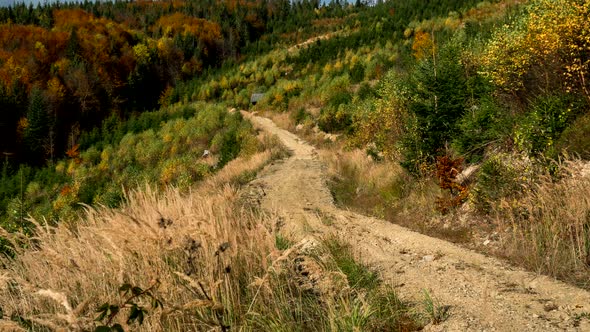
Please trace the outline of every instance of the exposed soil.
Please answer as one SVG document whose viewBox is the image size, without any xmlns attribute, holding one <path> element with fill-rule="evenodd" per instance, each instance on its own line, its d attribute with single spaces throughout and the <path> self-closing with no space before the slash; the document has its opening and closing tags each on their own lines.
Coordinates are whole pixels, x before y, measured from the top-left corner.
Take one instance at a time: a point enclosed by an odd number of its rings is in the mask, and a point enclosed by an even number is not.
<svg viewBox="0 0 590 332">
<path fill-rule="evenodd" d="M 417 303 L 423 302 L 425 289 L 442 306 L 448 306 L 449 316 L 447 320 L 437 325 L 428 325 L 426 331 L 590 331 L 590 293 L 551 278 L 522 270 L 498 259 L 486 256 L 448 242 L 417 233 L 391 223 L 337 208 L 326 184 L 326 168 L 317 157 L 314 148 L 291 133 L 279 128 L 269 119 L 243 113 L 260 129 L 276 135 L 293 154 L 290 158 L 276 162 L 266 167 L 246 189 L 259 203 L 262 208 L 279 216 L 277 223 L 283 233 L 296 240 L 311 236 L 321 237 L 335 235 L 350 243 L 358 253 L 361 260 L 378 269 L 385 281 L 397 287 L 401 298 Z"/>
<path fill-rule="evenodd" d="M 289 48 L 288 51 L 291 52 L 304 46 L 306 46 L 319 40 L 322 40 L 329 39 L 334 36 L 337 32 L 331 32 L 333 33 L 329 33 L 322 35 L 316 37 L 310 38 L 305 41 L 295 45 Z"/>
</svg>

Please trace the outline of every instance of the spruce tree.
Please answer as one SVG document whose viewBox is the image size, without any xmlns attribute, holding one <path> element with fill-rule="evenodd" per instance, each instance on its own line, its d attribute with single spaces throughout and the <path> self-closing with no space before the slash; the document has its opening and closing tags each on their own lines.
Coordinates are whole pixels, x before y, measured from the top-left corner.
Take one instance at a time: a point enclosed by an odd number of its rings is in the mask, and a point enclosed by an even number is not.
<svg viewBox="0 0 590 332">
<path fill-rule="evenodd" d="M 33 88 L 30 98 L 29 106 L 27 112 L 27 120 L 28 124 L 25 130 L 24 135 L 25 144 L 27 149 L 27 159 L 33 163 L 39 163 L 43 161 L 44 153 L 44 145 L 49 133 L 49 119 L 47 111 L 47 104 L 42 91 L 37 88 Z"/>
<path fill-rule="evenodd" d="M 81 59 L 80 51 L 80 43 L 76 28 L 72 28 L 68 42 L 66 48 L 66 55 L 68 59 L 76 61 Z"/>
<path fill-rule="evenodd" d="M 464 113 L 469 96 L 467 84 L 463 68 L 459 60 L 460 46 L 452 42 L 440 51 L 420 61 L 416 66 L 410 76 L 409 86 L 412 96 L 409 106 L 409 110 L 413 116 L 415 121 L 413 125 L 412 137 L 405 142 L 405 161 L 403 165 L 413 171 L 421 162 L 433 162 L 436 156 L 444 153 L 444 149 L 451 140 L 458 127 L 459 120 Z"/>
</svg>

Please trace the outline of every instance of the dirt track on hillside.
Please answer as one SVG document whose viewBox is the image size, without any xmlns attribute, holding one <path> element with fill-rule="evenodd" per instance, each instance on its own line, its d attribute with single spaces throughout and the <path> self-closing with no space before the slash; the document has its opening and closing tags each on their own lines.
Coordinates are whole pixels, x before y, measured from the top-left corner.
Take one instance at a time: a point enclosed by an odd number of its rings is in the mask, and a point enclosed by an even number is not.
<svg viewBox="0 0 590 332">
<path fill-rule="evenodd" d="M 590 331 L 590 320 L 582 315 L 590 312 L 590 293 L 547 277 L 524 271 L 509 265 L 497 259 L 488 257 L 442 240 L 426 236 L 388 222 L 337 208 L 326 185 L 325 167 L 317 157 L 314 148 L 301 140 L 296 135 L 278 128 L 271 120 L 243 113 L 260 129 L 276 135 L 292 153 L 291 157 L 266 167 L 250 185 L 248 190 L 257 194 L 262 209 L 279 214 L 281 221 L 281 231 L 297 239 L 312 235 L 319 237 L 334 234 L 351 243 L 363 261 L 377 268 L 381 273 L 385 281 L 394 285 L 403 299 L 421 303 L 425 289 L 443 306 L 449 306 L 450 317 L 443 323 L 425 327 L 430 331 Z"/>
</svg>

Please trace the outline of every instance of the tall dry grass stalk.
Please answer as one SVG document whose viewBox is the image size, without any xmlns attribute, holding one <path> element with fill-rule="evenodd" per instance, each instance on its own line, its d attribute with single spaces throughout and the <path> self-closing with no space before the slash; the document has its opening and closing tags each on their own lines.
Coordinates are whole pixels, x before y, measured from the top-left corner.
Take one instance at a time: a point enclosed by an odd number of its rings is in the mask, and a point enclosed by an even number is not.
<svg viewBox="0 0 590 332">
<path fill-rule="evenodd" d="M 566 161 L 560 167 L 562 177 L 557 181 L 548 175 L 541 176 L 536 185 L 521 196 L 516 200 L 502 202 L 497 212 L 497 223 L 510 228 L 512 237 L 507 245 L 507 253 L 509 257 L 525 263 L 529 268 L 589 287 L 590 265 L 590 175 L 588 171 L 588 165 L 575 161 Z"/>
<path fill-rule="evenodd" d="M 270 224 L 268 218 L 238 204 L 238 190 L 227 183 L 244 172 L 259 169 L 271 158 L 271 152 L 264 152 L 245 160 L 232 161 L 214 177 L 188 195 L 182 195 L 177 189 L 169 188 L 164 192 L 157 192 L 149 187 L 129 192 L 125 206 L 117 210 L 87 207 L 84 217 L 74 222 L 62 223 L 57 227 L 39 226 L 37 236 L 29 239 L 13 236 L 13 240 L 21 244 L 15 259 L 3 259 L 0 274 L 0 304 L 5 320 L 0 321 L 1 326 L 12 327 L 16 330 L 88 330 L 95 326 L 96 309 L 100 304 L 122 302 L 117 289 L 126 282 L 144 288 L 159 284 L 153 293 L 163 301 L 164 307 L 149 313 L 143 325 L 130 327 L 134 330 L 161 331 L 210 330 L 220 329 L 224 326 L 245 326 L 250 316 L 262 310 L 273 311 L 270 302 L 274 296 L 263 289 L 275 290 L 268 275 L 273 262 L 280 258 L 280 252 L 275 249 L 275 236 L 266 226 Z M 126 315 L 123 311 L 114 319 L 125 326 Z M 261 292 L 265 293 L 255 298 L 253 294 Z"/>
</svg>

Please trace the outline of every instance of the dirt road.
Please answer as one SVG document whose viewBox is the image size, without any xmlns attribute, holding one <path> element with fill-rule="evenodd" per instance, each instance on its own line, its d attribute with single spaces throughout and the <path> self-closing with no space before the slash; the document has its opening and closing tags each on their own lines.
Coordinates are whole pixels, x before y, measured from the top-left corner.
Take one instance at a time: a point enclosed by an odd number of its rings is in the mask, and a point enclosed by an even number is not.
<svg viewBox="0 0 590 332">
<path fill-rule="evenodd" d="M 325 182 L 325 168 L 316 156 L 314 149 L 293 134 L 278 128 L 271 120 L 246 114 L 257 127 L 267 132 L 275 134 L 292 153 L 292 157 L 275 163 L 265 168 L 251 184 L 250 189 L 257 193 L 262 208 L 278 213 L 281 217 L 281 231 L 297 239 L 310 234 L 318 236 L 336 234 L 353 245 L 362 260 L 379 269 L 386 281 L 396 286 L 402 298 L 418 302 L 423 300 L 425 289 L 443 306 L 449 306 L 449 318 L 441 324 L 426 326 L 427 331 L 590 331 L 590 293 L 547 277 L 524 271 L 500 261 L 457 246 L 448 242 L 420 234 L 382 220 L 368 217 L 336 208 Z"/>
</svg>

